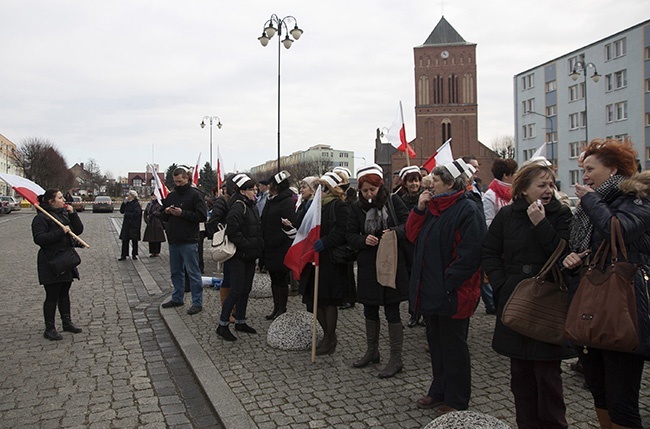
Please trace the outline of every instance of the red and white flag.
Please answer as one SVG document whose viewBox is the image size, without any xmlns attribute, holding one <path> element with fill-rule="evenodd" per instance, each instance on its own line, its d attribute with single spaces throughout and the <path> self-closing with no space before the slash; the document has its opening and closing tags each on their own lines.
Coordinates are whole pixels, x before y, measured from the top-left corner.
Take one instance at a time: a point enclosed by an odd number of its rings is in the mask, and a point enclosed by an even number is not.
<svg viewBox="0 0 650 429">
<path fill-rule="evenodd" d="M 402 104 L 400 100 L 399 104 L 398 111 L 394 120 L 385 137 L 389 143 L 396 147 L 399 151 L 406 152 L 410 158 L 414 158 L 416 154 L 407 141 L 405 131 L 405 126 L 403 116 Z"/>
<path fill-rule="evenodd" d="M 195 166 L 192 175 L 192 183 L 194 186 L 198 186 L 199 178 L 199 166 L 200 162 L 201 154 L 200 152 L 199 154 L 196 165 Z"/>
<path fill-rule="evenodd" d="M 162 204 L 162 200 L 166 198 L 169 193 L 169 191 L 164 182 L 160 178 L 156 170 L 155 165 L 151 164 L 152 173 L 155 181 L 156 186 L 155 187 L 154 192 L 160 203 Z"/>
<path fill-rule="evenodd" d="M 298 280 L 304 267 L 309 263 L 319 266 L 319 253 L 314 250 L 314 243 L 320 238 L 321 220 L 321 186 L 319 185 L 312 202 L 298 230 L 292 245 L 285 256 L 284 263 L 287 267 L 293 271 L 294 279 Z"/>
<path fill-rule="evenodd" d="M 224 181 L 225 178 L 223 170 L 223 162 L 221 158 L 219 150 L 219 146 L 217 146 L 217 159 L 216 172 L 218 188 L 220 190 Z"/>
<path fill-rule="evenodd" d="M 431 173 L 436 166 L 443 165 L 450 163 L 454 161 L 450 145 L 451 141 L 451 137 L 440 147 L 434 153 L 422 166 L 424 168 Z"/>
<path fill-rule="evenodd" d="M 39 185 L 23 177 L 10 174 L 0 173 L 0 178 L 33 205 L 37 205 L 39 204 L 37 196 L 45 194 L 45 190 Z"/>
</svg>

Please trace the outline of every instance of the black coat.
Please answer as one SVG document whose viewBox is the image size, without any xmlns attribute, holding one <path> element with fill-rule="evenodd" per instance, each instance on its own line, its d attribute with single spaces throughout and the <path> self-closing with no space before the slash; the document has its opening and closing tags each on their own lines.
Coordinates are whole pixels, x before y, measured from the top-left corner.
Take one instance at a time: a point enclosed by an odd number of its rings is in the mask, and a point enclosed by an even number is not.
<svg viewBox="0 0 650 429">
<path fill-rule="evenodd" d="M 211 210 L 209 218 L 206 224 L 206 231 L 205 233 L 206 237 L 211 239 L 213 235 L 217 230 L 219 224 L 226 225 L 226 218 L 229 210 L 229 206 L 228 202 L 230 197 L 226 195 L 222 195 L 215 200 Z"/>
<path fill-rule="evenodd" d="M 528 202 L 521 197 L 499 211 L 492 222 L 484 242 L 482 260 L 483 266 L 493 288 L 497 317 L 492 346 L 497 353 L 513 358 L 528 360 L 557 360 L 571 357 L 575 355 L 573 348 L 537 341 L 513 331 L 501 323 L 501 315 L 505 304 L 517 285 L 521 280 L 535 276 L 554 251 L 561 239 L 569 240 L 569 228 L 572 215 L 569 208 L 554 199 L 545 206 L 546 217 L 534 227 L 527 214 Z"/>
<path fill-rule="evenodd" d="M 166 241 L 163 223 L 161 219 L 162 209 L 162 205 L 156 200 L 155 200 L 148 203 L 144 211 L 144 218 L 146 225 L 143 238 L 143 241 L 148 242 L 164 242 Z"/>
<path fill-rule="evenodd" d="M 364 229 L 367 212 L 363 210 L 359 201 L 352 204 L 347 226 L 346 238 L 350 246 L 359 251 L 357 262 L 357 301 L 366 305 L 384 305 L 408 300 L 409 294 L 409 267 L 407 267 L 407 259 L 405 255 L 405 247 L 410 246 L 405 235 L 405 225 L 409 212 L 401 198 L 394 194 L 390 196 L 398 223 L 396 224 L 389 210 L 387 222 L 388 227 L 396 232 L 400 245 L 398 249 L 398 264 L 395 289 L 382 286 L 377 282 L 376 273 L 376 258 L 378 246 L 366 246 L 365 241 L 368 235 Z"/>
<path fill-rule="evenodd" d="M 124 241 L 133 240 L 139 241 L 141 237 L 141 233 L 142 211 L 139 200 L 135 199 L 130 201 L 124 200 L 120 207 L 120 211 L 124 216 L 124 218 L 119 238 Z"/>
<path fill-rule="evenodd" d="M 289 189 L 285 189 L 275 196 L 268 199 L 264 207 L 261 219 L 261 224 L 264 242 L 264 265 L 268 270 L 288 272 L 288 268 L 284 264 L 284 259 L 286 254 L 292 243 L 292 239 L 283 231 L 288 228 L 282 226 L 282 218 L 286 218 L 293 223 L 295 220 L 295 203 L 293 199 L 293 192 Z"/>
<path fill-rule="evenodd" d="M 161 216 L 163 221 L 166 222 L 166 231 L 168 240 L 170 244 L 193 243 L 199 243 L 199 224 L 206 221 L 207 217 L 207 209 L 203 198 L 198 190 L 194 188 L 189 184 L 177 187 L 163 200 L 163 212 Z M 165 213 L 164 209 L 173 205 L 182 209 L 181 216 L 176 216 Z"/>
<path fill-rule="evenodd" d="M 226 234 L 230 241 L 235 244 L 237 249 L 234 258 L 239 258 L 246 262 L 254 261 L 262 255 L 264 244 L 259 215 L 255 207 L 255 203 L 239 193 L 235 193 L 229 200 L 229 209 L 226 221 Z"/>
<path fill-rule="evenodd" d="M 34 218 L 32 222 L 32 232 L 34 242 L 40 247 L 37 258 L 37 264 L 39 283 L 43 285 L 62 282 L 72 282 L 74 278 L 79 278 L 79 273 L 76 267 L 67 273 L 57 276 L 46 261 L 61 249 L 76 247 L 73 240 L 69 235 L 64 233 L 63 229 L 59 226 L 45 214 L 39 212 Z M 77 235 L 81 234 L 84 228 L 77 212 L 69 213 L 64 209 L 54 209 L 48 205 L 44 204 L 40 206 L 56 218 L 61 223 L 70 227 L 71 231 Z"/>
</svg>

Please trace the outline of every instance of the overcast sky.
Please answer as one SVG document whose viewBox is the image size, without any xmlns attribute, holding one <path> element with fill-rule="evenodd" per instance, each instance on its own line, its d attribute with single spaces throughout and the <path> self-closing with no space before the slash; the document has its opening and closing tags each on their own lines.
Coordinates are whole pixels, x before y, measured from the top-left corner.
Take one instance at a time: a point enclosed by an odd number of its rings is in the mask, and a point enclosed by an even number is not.
<svg viewBox="0 0 650 429">
<path fill-rule="evenodd" d="M 422 45 L 443 14 L 441 0 L 216 1 L 198 0 L 48 0 L 3 0 L 0 9 L 0 133 L 18 145 L 27 137 L 47 138 L 57 146 L 70 165 L 93 158 L 116 178 L 130 171 L 143 171 L 147 162 L 155 161 L 163 170 L 173 163 L 194 165 L 200 151 L 202 166 L 209 156 L 209 128 L 198 127 L 204 115 L 219 115 L 224 128 L 213 128 L 213 154 L 219 146 L 227 171 L 246 169 L 277 157 L 277 35 L 264 49 L 257 40 L 271 14 L 295 16 L 304 34 L 288 51 L 282 46 L 281 137 L 283 155 L 320 143 L 355 151 L 356 168 L 373 159 L 375 128 L 391 126 L 400 99 L 403 103 L 407 138 L 415 138 L 413 48 Z M 479 139 L 489 146 L 498 136 L 513 135 L 513 75 L 646 20 L 650 15 L 648 0 L 515 1 L 511 0 L 444 0 L 444 16 L 467 42 L 477 43 Z"/>
</svg>

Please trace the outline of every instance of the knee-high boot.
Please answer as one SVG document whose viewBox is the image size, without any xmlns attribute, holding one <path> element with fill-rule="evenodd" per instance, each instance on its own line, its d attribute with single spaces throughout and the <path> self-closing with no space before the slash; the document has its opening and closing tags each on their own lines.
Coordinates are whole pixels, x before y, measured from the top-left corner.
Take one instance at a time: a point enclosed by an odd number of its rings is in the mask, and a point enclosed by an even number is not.
<svg viewBox="0 0 650 429">
<path fill-rule="evenodd" d="M 365 367 L 371 363 L 380 363 L 380 356 L 378 348 L 378 343 L 380 328 L 380 320 L 375 320 L 365 319 L 366 332 L 367 348 L 365 355 L 355 362 L 353 363 L 353 367 L 357 368 L 361 368 Z"/>
<path fill-rule="evenodd" d="M 57 302 L 50 302 L 46 301 L 43 306 L 43 310 L 45 326 L 44 337 L 49 340 L 54 341 L 62 340 L 63 338 L 57 331 L 55 327 L 55 315 L 57 306 Z"/>
<path fill-rule="evenodd" d="M 403 327 L 401 323 L 389 323 L 389 334 L 390 356 L 390 360 L 384 369 L 378 374 L 379 378 L 389 378 L 402 371 L 403 367 L 402 357 L 403 337 Z"/>
<path fill-rule="evenodd" d="M 279 287 L 272 283 L 271 287 L 272 291 L 273 303 L 274 304 L 272 312 L 266 316 L 265 315 L 266 320 L 273 320 L 277 316 L 279 303 L 278 305 L 279 299 Z"/>
</svg>

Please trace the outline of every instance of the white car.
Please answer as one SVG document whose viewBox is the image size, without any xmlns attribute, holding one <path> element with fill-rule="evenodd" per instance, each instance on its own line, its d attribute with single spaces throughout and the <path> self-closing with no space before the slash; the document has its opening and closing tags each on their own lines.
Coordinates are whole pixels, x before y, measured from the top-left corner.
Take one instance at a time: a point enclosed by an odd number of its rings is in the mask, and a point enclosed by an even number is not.
<svg viewBox="0 0 650 429">
<path fill-rule="evenodd" d="M 0 201 L 5 202 L 6 202 L 10 209 L 10 211 L 18 211 L 22 208 L 18 202 L 14 197 L 10 196 L 0 196 Z"/>
</svg>

